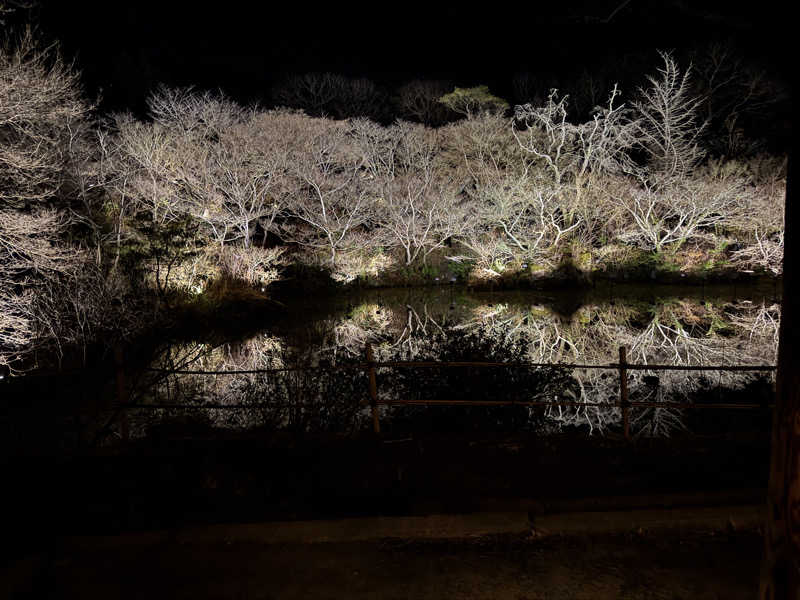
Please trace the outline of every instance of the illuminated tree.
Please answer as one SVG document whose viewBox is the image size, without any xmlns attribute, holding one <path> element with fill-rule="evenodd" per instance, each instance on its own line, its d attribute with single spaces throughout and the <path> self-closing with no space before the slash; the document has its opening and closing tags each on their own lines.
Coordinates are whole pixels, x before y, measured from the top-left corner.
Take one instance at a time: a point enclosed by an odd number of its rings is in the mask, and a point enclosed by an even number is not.
<svg viewBox="0 0 800 600">
<path fill-rule="evenodd" d="M 304 129 L 298 130 L 290 156 L 292 184 L 295 190 L 286 212 L 292 218 L 282 227 L 282 235 L 308 248 L 326 251 L 329 257 L 329 264 L 335 267 L 337 254 L 356 243 L 356 232 L 370 219 L 371 199 L 367 189 L 356 175 L 362 159 L 352 149 L 345 125 L 319 119 L 306 119 Z"/>
<path fill-rule="evenodd" d="M 77 137 L 86 133 L 85 125 L 92 107 L 82 97 L 78 73 L 65 63 L 53 48 L 41 49 L 28 30 L 13 46 L 7 45 L 0 49 L 0 140 L 0 201 L 8 205 L 23 206 L 49 201 L 58 195 L 69 178 L 70 153 Z"/>
<path fill-rule="evenodd" d="M 86 126 L 91 108 L 82 96 L 77 73 L 63 61 L 53 48 L 43 49 L 38 46 L 29 30 L 12 44 L 0 48 L 0 197 L 0 364 L 18 364 L 37 341 L 52 340 L 53 332 L 44 329 L 48 318 L 40 302 L 52 283 L 67 278 L 81 261 L 80 254 L 62 240 L 72 221 L 67 194 L 76 176 L 72 169 L 77 149 L 85 151 Z"/>
<path fill-rule="evenodd" d="M 374 198 L 374 217 L 387 244 L 401 247 L 407 266 L 419 258 L 424 261 L 431 252 L 445 245 L 446 241 L 464 227 L 465 211 L 456 196 L 456 189 L 446 172 L 438 169 L 437 152 L 439 145 L 439 133 L 424 126 L 401 122 L 387 129 L 369 122 L 361 121 L 355 124 L 355 135 L 368 176 L 366 183 Z"/>
<path fill-rule="evenodd" d="M 520 146 L 535 158 L 543 171 L 548 174 L 549 186 L 553 188 L 561 210 L 561 221 L 557 223 L 563 234 L 583 223 L 583 227 L 591 231 L 598 227 L 597 198 L 598 190 L 604 187 L 604 178 L 630 169 L 632 164 L 628 153 L 636 141 L 635 134 L 637 124 L 624 104 L 618 104 L 620 93 L 615 85 L 609 96 L 606 105 L 597 109 L 591 120 L 575 125 L 568 120 L 568 96 L 558 97 L 557 90 L 552 90 L 543 106 L 528 105 L 516 106 L 513 132 Z"/>
<path fill-rule="evenodd" d="M 468 88 L 456 88 L 451 92 L 442 96 L 439 100 L 442 104 L 454 112 L 470 118 L 484 114 L 504 113 L 509 107 L 508 103 L 504 100 L 492 94 L 487 85 Z"/>
<path fill-rule="evenodd" d="M 716 184 L 696 178 L 672 182 L 669 186 L 657 186 L 644 183 L 640 186 L 634 186 L 624 195 L 618 198 L 618 202 L 632 218 L 632 226 L 618 235 L 623 240 L 633 242 L 645 249 L 659 252 L 669 246 L 676 250 L 689 240 L 715 227 L 730 223 L 750 191 L 740 182 L 725 182 Z"/>
<path fill-rule="evenodd" d="M 689 69 L 682 73 L 673 57 L 665 52 L 660 52 L 664 65 L 657 76 L 647 76 L 651 87 L 639 89 L 640 97 L 634 104 L 638 116 L 636 133 L 639 146 L 646 152 L 648 159 L 647 177 L 654 183 L 660 184 L 689 175 L 705 155 L 699 143 L 705 123 L 698 124 L 698 113 L 702 99 L 692 95 Z"/>
</svg>

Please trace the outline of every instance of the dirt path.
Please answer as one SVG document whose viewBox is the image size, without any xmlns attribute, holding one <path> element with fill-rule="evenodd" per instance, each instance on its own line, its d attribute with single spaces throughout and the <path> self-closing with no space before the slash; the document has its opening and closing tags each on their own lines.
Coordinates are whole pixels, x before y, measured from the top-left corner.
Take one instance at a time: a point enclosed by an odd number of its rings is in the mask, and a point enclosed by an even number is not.
<svg viewBox="0 0 800 600">
<path fill-rule="evenodd" d="M 537 538 L 560 536 L 615 534 L 637 532 L 659 533 L 668 532 L 717 531 L 758 528 L 764 518 L 762 505 L 740 505 L 736 506 L 695 506 L 675 508 L 547 513 L 517 512 L 387 517 L 369 517 L 327 520 L 268 522 L 244 524 L 225 524 L 129 534 L 117 536 L 74 536 L 63 539 L 64 547 L 79 550 L 96 550 L 107 548 L 155 546 L 161 544 L 213 544 L 218 543 L 305 544 L 369 542 L 389 539 L 418 540 L 472 539 L 494 535 L 513 535 Z"/>
<path fill-rule="evenodd" d="M 147 545 L 97 549 L 54 548 L 50 555 L 35 557 L 16 567 L 16 595 L 6 586 L 4 597 L 39 597 L 88 600 L 114 598 L 127 599 L 190 598 L 305 599 L 486 599 L 505 598 L 518 600 L 627 598 L 634 599 L 741 599 L 753 597 L 757 583 L 762 538 L 754 531 L 678 533 L 555 537 L 531 540 L 521 536 L 490 536 L 472 540 L 396 541 L 308 544 L 263 544 L 248 542 L 225 542 L 183 543 L 175 541 Z"/>
</svg>

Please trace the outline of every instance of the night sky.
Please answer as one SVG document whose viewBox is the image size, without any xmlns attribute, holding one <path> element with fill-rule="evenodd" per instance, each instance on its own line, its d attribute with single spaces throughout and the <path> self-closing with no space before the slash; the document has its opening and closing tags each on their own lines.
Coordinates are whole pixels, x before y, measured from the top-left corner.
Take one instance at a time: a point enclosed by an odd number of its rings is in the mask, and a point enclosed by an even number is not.
<svg viewBox="0 0 800 600">
<path fill-rule="evenodd" d="M 460 85 L 488 84 L 500 95 L 508 95 L 512 74 L 523 71 L 546 74 L 575 72 L 605 64 L 620 69 L 637 70 L 629 64 L 649 55 L 652 66 L 658 64 L 655 48 L 683 50 L 708 41 L 730 39 L 748 55 L 785 77 L 788 63 L 781 57 L 789 46 L 788 27 L 793 21 L 782 3 L 771 0 L 756 3 L 698 0 L 629 0 L 608 23 L 603 21 L 623 2 L 613 0 L 507 3 L 484 2 L 472 9 L 463 3 L 409 3 L 333 4 L 318 8 L 315 3 L 220 2 L 210 7 L 201 2 L 77 0 L 43 0 L 33 17 L 46 39 L 60 39 L 65 54 L 76 59 L 89 94 L 102 93 L 104 110 L 141 109 L 148 91 L 158 84 L 194 85 L 202 89 L 221 89 L 238 101 L 269 103 L 271 86 L 289 73 L 327 71 L 368 78 L 389 85 L 415 78 L 443 78 Z"/>
</svg>

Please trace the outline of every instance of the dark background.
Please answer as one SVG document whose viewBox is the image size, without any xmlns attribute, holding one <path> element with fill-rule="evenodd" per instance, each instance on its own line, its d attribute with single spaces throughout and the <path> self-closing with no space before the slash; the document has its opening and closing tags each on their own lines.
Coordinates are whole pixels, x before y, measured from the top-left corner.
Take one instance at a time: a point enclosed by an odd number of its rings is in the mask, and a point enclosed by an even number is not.
<svg viewBox="0 0 800 600">
<path fill-rule="evenodd" d="M 494 93 L 512 100 L 511 79 L 518 72 L 535 73 L 555 83 L 585 69 L 591 72 L 602 65 L 629 90 L 642 75 L 660 62 L 654 49 L 674 49 L 679 56 L 713 40 L 729 40 L 775 78 L 787 80 L 791 69 L 788 60 L 790 16 L 789 5 L 773 0 L 750 2 L 695 0 L 612 0 L 508 3 L 482 2 L 471 8 L 465 3 L 328 3 L 218 2 L 73 0 L 44 0 L 29 14 L 18 13 L 13 19 L 35 22 L 46 39 L 58 39 L 66 55 L 77 60 L 88 94 L 102 97 L 102 110 L 143 109 L 146 95 L 156 84 L 193 85 L 201 89 L 220 89 L 238 101 L 270 104 L 270 88 L 288 74 L 321 71 L 367 77 L 388 87 L 414 78 L 447 79 L 460 86 L 488 84 Z"/>
</svg>

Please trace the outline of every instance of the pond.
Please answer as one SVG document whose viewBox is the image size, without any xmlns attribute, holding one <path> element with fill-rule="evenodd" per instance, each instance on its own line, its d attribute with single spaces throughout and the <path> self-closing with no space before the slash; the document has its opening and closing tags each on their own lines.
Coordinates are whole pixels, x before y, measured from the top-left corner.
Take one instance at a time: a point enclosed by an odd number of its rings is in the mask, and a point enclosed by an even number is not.
<svg viewBox="0 0 800 600">
<path fill-rule="evenodd" d="M 574 427 L 598 434 L 620 429 L 619 372 L 567 366 L 617 363 L 620 346 L 625 346 L 629 363 L 681 365 L 775 365 L 781 292 L 772 281 L 759 284 L 706 286 L 608 285 L 585 289 L 542 291 L 473 291 L 460 286 L 359 290 L 344 293 L 295 295 L 278 298 L 278 313 L 265 321 L 260 315 L 244 315 L 230 326 L 237 334 L 226 335 L 225 327 L 194 332 L 177 339 L 162 340 L 147 353 L 146 368 L 133 377 L 133 403 L 150 407 L 130 411 L 131 435 L 143 435 L 168 423 L 173 426 L 350 433 L 370 426 L 368 377 L 361 367 L 369 343 L 377 361 L 486 361 L 554 364 L 535 368 L 381 368 L 377 370 L 378 402 L 449 400 L 563 401 L 570 406 L 379 406 L 382 427 L 394 431 L 491 430 L 552 432 Z M 676 402 L 769 402 L 773 375 L 769 372 L 673 371 L 638 370 L 630 373 L 628 381 L 630 400 L 664 405 L 631 409 L 631 426 L 635 436 L 661 436 L 752 422 L 752 411 L 690 411 L 667 405 Z M 190 373 L 173 374 L 158 371 L 184 370 Z M 248 332 L 248 321 L 261 323 Z"/>
</svg>

